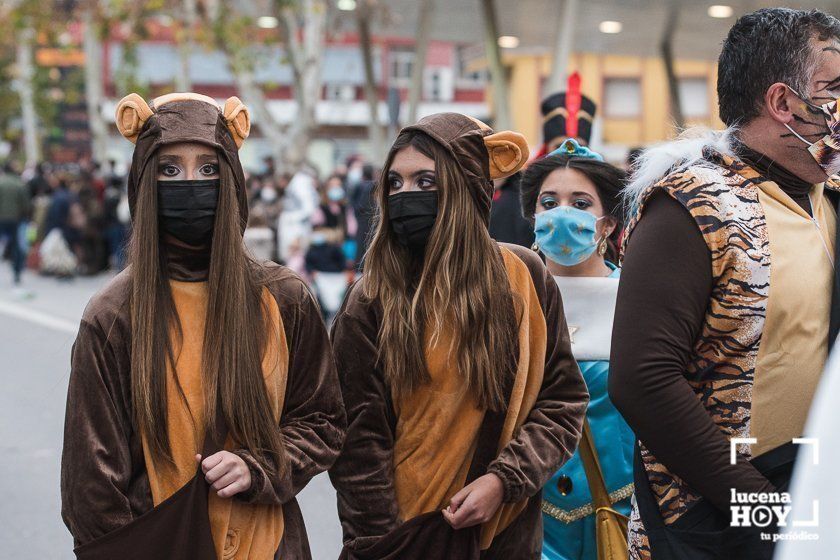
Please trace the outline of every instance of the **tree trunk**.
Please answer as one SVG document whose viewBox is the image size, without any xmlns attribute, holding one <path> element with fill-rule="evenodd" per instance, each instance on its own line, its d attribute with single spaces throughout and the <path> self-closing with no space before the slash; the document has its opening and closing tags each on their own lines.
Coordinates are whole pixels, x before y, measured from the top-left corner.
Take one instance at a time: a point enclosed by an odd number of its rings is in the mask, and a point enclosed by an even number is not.
<svg viewBox="0 0 840 560">
<path fill-rule="evenodd" d="M 175 89 L 180 92 L 185 92 L 192 91 L 192 83 L 190 73 L 190 59 L 194 46 L 194 36 L 197 17 L 197 5 L 196 0 L 182 0 L 182 7 L 183 11 L 179 33 L 178 46 L 180 69 L 176 76 L 175 83 Z"/>
<path fill-rule="evenodd" d="M 103 63 L 103 54 L 101 41 L 95 18 L 96 3 L 91 1 L 82 14 L 82 19 L 84 27 L 84 35 L 83 39 L 85 58 L 84 76 L 85 82 L 85 95 L 88 118 L 88 124 L 91 135 L 91 151 L 94 161 L 104 162 L 107 156 L 108 134 L 106 122 L 102 114 L 102 105 L 104 97 L 102 69 Z"/>
<path fill-rule="evenodd" d="M 365 78 L 365 93 L 370 115 L 369 126 L 369 139 L 371 147 L 372 161 L 378 164 L 384 160 L 383 150 L 383 140 L 382 127 L 379 121 L 379 88 L 375 78 L 372 56 L 372 48 L 369 21 L 371 13 L 369 0 L 359 0 L 356 11 L 361 53 L 363 58 Z"/>
<path fill-rule="evenodd" d="M 327 5 L 325 0 L 302 0 L 293 4 L 287 4 L 280 9 L 279 19 L 284 35 L 286 56 L 292 69 L 294 100 L 298 107 L 296 118 L 288 125 L 281 124 L 269 111 L 269 102 L 262 88 L 254 79 L 254 56 L 247 49 L 239 50 L 222 36 L 216 37 L 216 45 L 226 56 L 230 70 L 235 77 L 240 96 L 249 107 L 256 125 L 268 142 L 275 162 L 277 174 L 295 173 L 305 165 L 309 145 L 317 127 L 316 110 L 321 97 L 322 78 L 321 69 L 326 38 Z M 208 0 L 205 11 L 212 22 L 232 12 L 227 5 L 217 0 Z"/>
<path fill-rule="evenodd" d="M 260 86 L 255 83 L 253 71 L 249 69 L 245 69 L 238 65 L 231 62 L 230 66 L 235 77 L 240 95 L 244 100 L 253 116 L 254 121 L 270 145 L 272 154 L 276 162 L 280 163 L 285 156 L 284 152 L 288 141 L 282 128 L 268 109 L 268 102 Z"/>
<path fill-rule="evenodd" d="M 34 29 L 30 27 L 22 30 L 18 36 L 16 52 L 16 63 L 18 72 L 17 81 L 17 87 L 20 98 L 26 167 L 33 167 L 41 160 L 40 145 L 38 135 L 38 122 L 35 104 L 34 84 L 33 84 L 35 69 L 33 58 L 33 50 L 35 35 Z"/>
<path fill-rule="evenodd" d="M 504 130 L 511 128 L 511 122 L 508 95 L 508 83 L 507 72 L 502 63 L 498 43 L 498 31 L 497 18 L 494 0 L 481 0 L 481 6 L 483 14 L 483 24 L 485 40 L 485 49 L 490 69 L 494 110 L 494 128 L 498 130 Z"/>
<path fill-rule="evenodd" d="M 434 11 L 434 0 L 420 0 L 414 63 L 412 70 L 411 83 L 409 91 L 407 124 L 414 124 L 417 120 L 417 113 L 420 100 L 422 96 L 423 78 L 423 74 L 428 46 L 430 30 Z"/>
<path fill-rule="evenodd" d="M 678 79 L 675 72 L 673 52 L 673 40 L 678 24 L 679 14 L 677 5 L 672 4 L 669 10 L 662 41 L 660 46 L 662 58 L 665 68 L 670 96 L 670 107 L 676 128 L 680 131 L 685 128 L 685 121 L 682 110 L 681 97 Z"/>
<path fill-rule="evenodd" d="M 298 104 L 298 117 L 290 124 L 287 133 L 288 139 L 282 164 L 290 172 L 297 171 L 305 163 L 308 149 L 315 131 L 318 125 L 316 115 L 317 105 L 321 98 L 322 82 L 321 70 L 326 37 L 326 25 L 327 7 L 324 0 L 302 0 L 302 21 L 287 7 L 282 14 L 287 27 L 287 43 L 293 67 L 294 87 L 295 99 Z M 301 41 L 297 40 L 300 31 Z"/>
<path fill-rule="evenodd" d="M 565 0 L 564 8 L 561 14 L 561 21 L 553 55 L 552 72 L 547 87 L 546 96 L 566 89 L 568 70 L 568 61 L 571 55 L 577 16 L 577 11 L 579 0 Z"/>
</svg>

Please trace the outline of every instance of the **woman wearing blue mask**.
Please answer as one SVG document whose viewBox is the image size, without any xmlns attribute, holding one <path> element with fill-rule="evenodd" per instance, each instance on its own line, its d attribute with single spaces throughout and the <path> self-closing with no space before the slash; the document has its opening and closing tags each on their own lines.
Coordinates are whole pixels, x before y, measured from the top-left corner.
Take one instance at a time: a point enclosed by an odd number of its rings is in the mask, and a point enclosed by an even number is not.
<svg viewBox="0 0 840 560">
<path fill-rule="evenodd" d="M 572 342 L 572 348 L 590 392 L 590 402 L 586 413 L 601 471 L 612 508 L 623 515 L 629 515 L 632 486 L 632 453 L 634 436 L 608 398 L 607 383 L 609 368 L 610 342 L 619 275 L 615 257 L 622 226 L 620 196 L 626 177 L 623 171 L 603 161 L 602 156 L 568 139 L 560 148 L 530 165 L 522 177 L 521 193 L 524 215 L 534 223 L 535 248 L 545 256 L 546 265 L 560 288 Z M 543 500 L 544 537 L 542 559 L 547 560 L 598 560 L 594 504 L 580 452 L 576 452 L 572 459 L 556 472 L 544 489 Z"/>
<path fill-rule="evenodd" d="M 356 255 L 356 245 L 355 238 L 358 226 L 356 219 L 348 203 L 343 179 L 338 175 L 334 174 L 327 179 L 320 190 L 321 201 L 312 218 L 312 226 L 325 228 L 332 240 L 340 244 L 347 260 L 352 262 Z"/>
</svg>

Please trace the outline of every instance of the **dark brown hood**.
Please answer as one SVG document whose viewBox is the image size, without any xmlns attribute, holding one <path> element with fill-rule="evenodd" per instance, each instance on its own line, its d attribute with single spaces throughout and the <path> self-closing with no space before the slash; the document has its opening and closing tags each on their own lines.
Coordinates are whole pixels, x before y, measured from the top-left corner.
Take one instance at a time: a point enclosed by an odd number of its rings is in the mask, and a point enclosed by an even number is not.
<svg viewBox="0 0 840 560">
<path fill-rule="evenodd" d="M 494 191 L 493 180 L 509 176 L 518 171 L 527 160 L 529 153 L 527 143 L 522 135 L 508 131 L 496 133 L 487 125 L 475 119 L 459 113 L 438 113 L 420 119 L 416 124 L 403 128 L 400 134 L 417 130 L 426 134 L 447 150 L 459 165 L 468 183 L 472 197 L 484 215 L 489 219 L 490 207 Z"/>
<path fill-rule="evenodd" d="M 226 160 L 232 170 L 239 207 L 241 229 L 244 233 L 248 220 L 248 205 L 244 174 L 237 150 L 248 133 L 250 125 L 246 109 L 237 98 L 231 98 L 222 110 L 212 99 L 192 94 L 174 94 L 156 99 L 149 105 L 134 93 L 120 101 L 117 111 L 117 124 L 124 136 L 136 143 L 128 178 L 128 194 L 130 211 L 133 219 L 140 178 L 151 157 L 161 146 L 184 142 L 204 144 L 213 148 Z"/>
</svg>

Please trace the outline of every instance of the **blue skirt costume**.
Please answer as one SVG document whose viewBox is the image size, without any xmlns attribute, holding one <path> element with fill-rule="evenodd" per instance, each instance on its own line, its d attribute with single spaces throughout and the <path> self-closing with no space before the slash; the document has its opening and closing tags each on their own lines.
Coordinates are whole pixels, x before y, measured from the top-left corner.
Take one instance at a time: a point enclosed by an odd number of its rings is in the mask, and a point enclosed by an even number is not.
<svg viewBox="0 0 840 560">
<path fill-rule="evenodd" d="M 590 394 L 590 401 L 587 414 L 608 491 L 614 508 L 624 515 L 630 515 L 630 497 L 633 491 L 632 457 L 634 434 L 608 398 L 609 347 L 619 272 L 617 268 L 609 278 L 555 278 L 560 287 L 572 342 L 572 347 Z M 543 489 L 543 517 L 544 525 L 543 560 L 597 560 L 597 547 L 595 537 L 595 519 L 589 487 L 579 453 L 575 452 L 571 459 L 560 468 Z"/>
</svg>

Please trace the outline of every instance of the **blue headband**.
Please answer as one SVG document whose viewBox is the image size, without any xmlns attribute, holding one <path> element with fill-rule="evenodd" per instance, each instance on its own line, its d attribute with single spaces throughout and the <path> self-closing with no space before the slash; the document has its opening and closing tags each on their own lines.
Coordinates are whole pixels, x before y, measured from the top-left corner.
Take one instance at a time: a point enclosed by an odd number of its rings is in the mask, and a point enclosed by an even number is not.
<svg viewBox="0 0 840 560">
<path fill-rule="evenodd" d="M 566 140 L 556 149 L 548 154 L 546 157 L 561 155 L 572 157 L 578 157 L 586 159 L 592 159 L 603 162 L 604 158 L 598 153 L 591 150 L 587 147 L 583 147 L 575 140 L 570 138 Z"/>
</svg>

